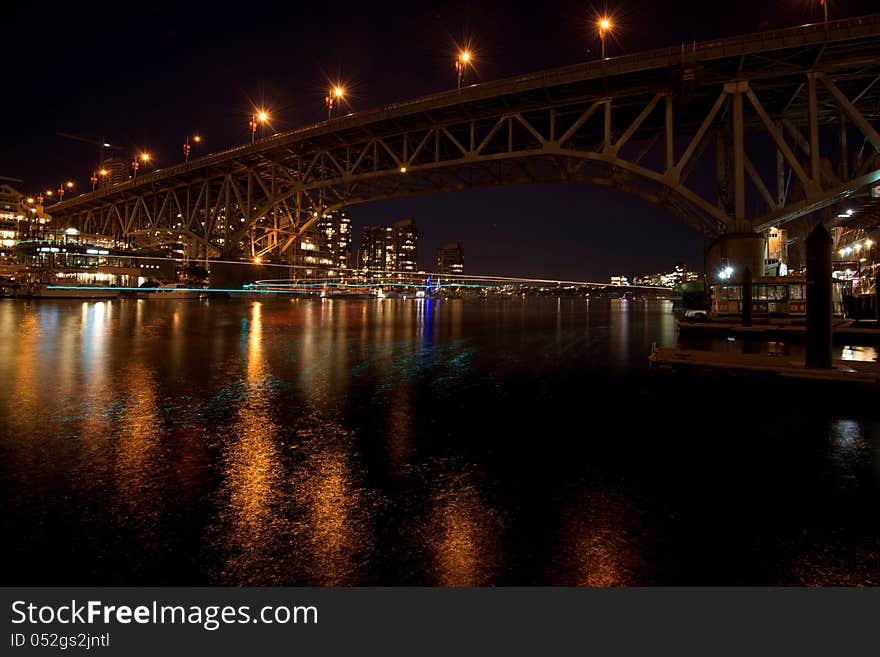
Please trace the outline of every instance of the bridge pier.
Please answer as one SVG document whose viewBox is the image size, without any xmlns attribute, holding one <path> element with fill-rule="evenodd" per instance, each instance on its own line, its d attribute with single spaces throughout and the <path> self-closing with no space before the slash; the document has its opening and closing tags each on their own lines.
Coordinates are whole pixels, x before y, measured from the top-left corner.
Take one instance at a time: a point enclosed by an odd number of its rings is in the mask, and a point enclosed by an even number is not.
<svg viewBox="0 0 880 657">
<path fill-rule="evenodd" d="M 271 278 L 279 276 L 277 268 L 270 268 L 259 264 L 247 262 L 236 263 L 232 262 L 209 262 L 210 280 L 210 287 L 222 289 L 240 289 L 244 284 L 253 282 L 257 280 Z"/>
<path fill-rule="evenodd" d="M 763 275 L 764 267 L 764 237 L 760 234 L 752 232 L 746 233 L 731 233 L 723 235 L 710 245 L 705 254 L 705 269 L 708 279 L 713 282 L 717 280 L 718 274 L 726 265 L 733 268 L 732 279 L 741 281 L 746 268 L 758 276 Z"/>
</svg>

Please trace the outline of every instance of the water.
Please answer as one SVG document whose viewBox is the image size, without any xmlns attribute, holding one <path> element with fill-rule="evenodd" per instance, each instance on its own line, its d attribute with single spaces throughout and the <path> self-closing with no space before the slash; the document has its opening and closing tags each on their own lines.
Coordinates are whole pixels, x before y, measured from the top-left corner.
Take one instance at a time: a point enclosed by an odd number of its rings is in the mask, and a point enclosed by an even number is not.
<svg viewBox="0 0 880 657">
<path fill-rule="evenodd" d="M 549 299 L 490 301 L 318 300 L 275 298 L 264 301 L 5 301 L 0 304 L 0 471 L 2 484 L 3 584 L 150 585 L 804 585 L 880 585 L 880 413 L 870 400 L 822 391 L 759 386 L 743 380 L 653 376 L 648 368 L 649 345 L 673 346 L 679 341 L 670 302 Z M 757 342 L 746 349 L 798 351 L 799 346 Z M 744 347 L 721 339 L 700 345 L 731 349 Z M 850 357 L 870 356 L 870 350 L 849 346 Z"/>
</svg>

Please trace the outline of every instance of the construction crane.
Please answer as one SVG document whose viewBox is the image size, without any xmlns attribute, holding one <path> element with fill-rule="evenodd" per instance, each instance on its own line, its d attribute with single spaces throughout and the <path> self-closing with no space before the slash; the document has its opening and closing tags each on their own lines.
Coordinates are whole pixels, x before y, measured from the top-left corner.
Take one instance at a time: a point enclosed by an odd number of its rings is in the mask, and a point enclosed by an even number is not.
<svg viewBox="0 0 880 657">
<path fill-rule="evenodd" d="M 112 145 L 106 137 L 83 136 L 61 132 L 56 132 L 57 136 L 98 146 L 99 150 L 99 159 L 98 166 L 102 167 L 105 157 L 105 150 L 118 151 L 124 151 L 125 149 L 119 146 Z"/>
</svg>

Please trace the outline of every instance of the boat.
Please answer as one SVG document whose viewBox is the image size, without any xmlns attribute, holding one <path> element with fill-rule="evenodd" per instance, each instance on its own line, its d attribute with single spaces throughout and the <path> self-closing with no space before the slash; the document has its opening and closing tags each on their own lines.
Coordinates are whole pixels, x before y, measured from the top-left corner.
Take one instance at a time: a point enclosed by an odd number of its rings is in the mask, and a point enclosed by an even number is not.
<svg viewBox="0 0 880 657">
<path fill-rule="evenodd" d="M 138 295 L 148 299 L 199 299 L 207 295 L 206 291 L 201 289 L 189 287 L 182 283 L 173 283 L 171 284 L 166 284 L 153 288 L 146 288 Z"/>
<path fill-rule="evenodd" d="M 120 289 L 108 286 L 58 286 L 39 283 L 35 283 L 26 287 L 25 295 L 33 298 L 74 299 L 100 299 L 119 298 L 121 291 Z"/>
</svg>

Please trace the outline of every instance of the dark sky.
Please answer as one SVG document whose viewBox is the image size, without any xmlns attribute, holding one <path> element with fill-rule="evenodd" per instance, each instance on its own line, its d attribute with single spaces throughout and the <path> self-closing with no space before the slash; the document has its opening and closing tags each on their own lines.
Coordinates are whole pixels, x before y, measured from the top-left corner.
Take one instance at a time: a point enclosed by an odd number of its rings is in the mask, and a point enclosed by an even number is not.
<svg viewBox="0 0 880 657">
<path fill-rule="evenodd" d="M 86 190 L 98 149 L 57 137 L 56 131 L 107 136 L 114 144 L 155 153 L 158 167 L 182 160 L 181 145 L 186 134 L 198 131 L 206 139 L 201 154 L 248 140 L 247 122 L 254 104 L 271 109 L 273 131 L 283 131 L 325 118 L 322 100 L 330 80 L 342 79 L 350 91 L 351 112 L 450 88 L 456 83 L 452 64 L 457 44 L 469 41 L 476 57 L 477 82 L 596 58 L 598 41 L 591 23 L 605 4 L 571 1 L 522 3 L 510 2 L 237 2 L 95 1 L 87 3 L 7 2 L 2 11 L 4 89 L 0 175 L 23 179 L 22 191 L 29 194 L 71 178 Z M 581 184 L 563 183 L 482 189 L 358 205 L 351 209 L 358 243 L 361 226 L 415 215 L 420 229 L 420 264 L 427 269 L 439 244 L 464 241 L 467 272 L 605 281 L 611 273 L 641 273 L 668 269 L 680 259 L 701 270 L 702 238 L 662 210 L 616 191 Z M 625 0 L 607 5 L 619 25 L 609 55 L 819 20 L 822 10 L 818 0 L 665 1 Z M 831 3 L 832 18 L 878 11 L 877 0 L 838 0 Z"/>
</svg>

